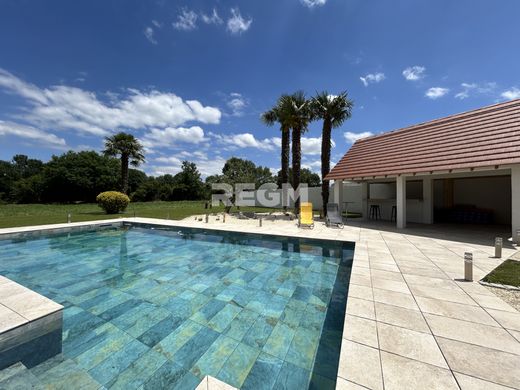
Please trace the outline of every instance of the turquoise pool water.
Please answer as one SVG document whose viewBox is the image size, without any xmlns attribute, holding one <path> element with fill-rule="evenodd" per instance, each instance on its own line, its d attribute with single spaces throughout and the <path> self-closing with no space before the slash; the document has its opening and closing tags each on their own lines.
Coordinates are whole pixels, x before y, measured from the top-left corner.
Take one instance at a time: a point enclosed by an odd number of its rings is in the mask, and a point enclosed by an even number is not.
<svg viewBox="0 0 520 390">
<path fill-rule="evenodd" d="M 354 246 L 346 243 L 222 232 L 198 229 L 161 229 L 143 225 L 133 225 L 122 228 L 4 240 L 0 240 L 0 273 L 64 305 L 63 354 L 29 370 L 40 383 L 56 387 L 128 389 L 195 388 L 204 376 L 211 375 L 236 387 L 246 389 L 277 389 L 334 388 L 340 349 L 347 292 Z"/>
</svg>

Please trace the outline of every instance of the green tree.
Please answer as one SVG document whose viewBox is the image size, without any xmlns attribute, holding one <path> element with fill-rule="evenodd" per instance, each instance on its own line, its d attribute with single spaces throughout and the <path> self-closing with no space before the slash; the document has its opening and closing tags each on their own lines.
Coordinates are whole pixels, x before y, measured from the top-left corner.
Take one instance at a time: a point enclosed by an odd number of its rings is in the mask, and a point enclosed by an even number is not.
<svg viewBox="0 0 520 390">
<path fill-rule="evenodd" d="M 340 127 L 351 115 L 353 105 L 353 101 L 348 98 L 347 92 L 343 92 L 337 96 L 333 96 L 325 91 L 316 95 L 311 102 L 311 108 L 314 118 L 323 120 L 322 134 L 321 157 L 322 190 L 323 212 L 325 216 L 327 211 L 326 206 L 329 199 L 329 180 L 325 180 L 326 175 L 330 172 L 331 138 L 332 129 Z"/>
<path fill-rule="evenodd" d="M 286 109 L 286 120 L 292 131 L 292 170 L 293 174 L 292 181 L 293 188 L 296 189 L 299 187 L 301 176 L 301 137 L 304 132 L 307 131 L 309 124 L 313 119 L 309 101 L 307 100 L 303 91 L 299 91 L 291 95 L 285 95 L 281 97 L 282 102 L 281 103 Z M 300 202 L 298 198 L 295 203 L 295 207 L 296 213 L 299 213 L 299 206 Z"/>
<path fill-rule="evenodd" d="M 121 191 L 126 194 L 128 191 L 129 164 L 136 167 L 145 161 L 142 145 L 139 142 L 133 135 L 121 132 L 105 139 L 105 146 L 104 155 L 116 157 L 120 155 L 121 167 Z"/>
<path fill-rule="evenodd" d="M 174 176 L 173 198 L 176 200 L 199 200 L 204 198 L 205 194 L 205 190 L 204 183 L 202 182 L 200 173 L 197 168 L 196 164 L 192 162 L 184 161 L 182 163 L 181 171 Z"/>
<path fill-rule="evenodd" d="M 313 172 L 307 168 L 302 168 L 300 172 L 300 177 L 301 183 L 306 183 L 310 187 L 317 187 L 321 185 L 321 180 L 319 175 Z M 283 181 L 282 182 L 281 170 L 279 170 L 277 178 L 277 183 L 279 187 L 282 185 Z M 289 169 L 289 180 L 292 180 L 292 169 Z"/>
<path fill-rule="evenodd" d="M 283 183 L 289 183 L 289 170 L 290 148 L 290 124 L 288 120 L 290 112 L 290 106 L 288 105 L 289 99 L 282 96 L 278 100 L 275 106 L 262 114 L 261 119 L 266 125 L 271 126 L 277 123 L 280 125 L 281 137 L 281 167 L 280 174 L 281 184 L 279 183 L 280 188 Z M 286 211 L 287 207 L 286 205 L 287 195 L 288 194 L 284 193 L 284 210 Z"/>
<path fill-rule="evenodd" d="M 261 166 L 258 166 L 252 161 L 235 157 L 228 159 L 224 165 L 222 171 L 221 182 L 224 182 L 228 184 L 234 185 L 238 183 L 254 183 L 256 188 L 265 183 L 274 182 L 274 179 L 269 168 Z"/>
<path fill-rule="evenodd" d="M 117 159 L 102 155 L 94 151 L 88 151 L 76 152 L 70 151 L 59 156 L 52 156 L 51 160 L 45 165 L 43 173 L 45 184 L 45 189 L 42 197 L 44 201 L 53 202 L 60 202 L 83 201 L 94 202 L 97 195 L 104 191 L 116 189 L 118 185 L 119 167 L 119 163 Z"/>
</svg>

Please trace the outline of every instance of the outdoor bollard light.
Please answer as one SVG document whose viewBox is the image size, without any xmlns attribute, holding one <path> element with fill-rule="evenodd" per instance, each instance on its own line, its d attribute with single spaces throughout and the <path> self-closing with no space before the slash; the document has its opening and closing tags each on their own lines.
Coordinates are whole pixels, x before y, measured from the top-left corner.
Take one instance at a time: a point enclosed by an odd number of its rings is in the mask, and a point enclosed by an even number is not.
<svg viewBox="0 0 520 390">
<path fill-rule="evenodd" d="M 517 244 L 519 244 L 520 246 L 520 230 L 517 230 L 516 233 L 516 238 L 517 240 L 516 239 Z"/>
<path fill-rule="evenodd" d="M 223 216 L 223 223 L 225 223 L 225 221 L 226 215 L 224 211 Z"/>
<path fill-rule="evenodd" d="M 473 254 L 470 252 L 465 252 L 464 257 L 464 279 L 467 281 L 473 281 Z"/>
<path fill-rule="evenodd" d="M 502 256 L 503 239 L 500 237 L 496 237 L 495 240 L 495 258 L 501 258 Z"/>
<path fill-rule="evenodd" d="M 67 215 L 67 223 L 71 223 L 71 215 L 69 212 Z"/>
<path fill-rule="evenodd" d="M 209 221 L 209 214 L 206 213 L 205 218 L 205 223 L 208 223 Z"/>
<path fill-rule="evenodd" d="M 259 227 L 262 227 L 262 219 L 260 216 L 259 221 Z"/>
</svg>

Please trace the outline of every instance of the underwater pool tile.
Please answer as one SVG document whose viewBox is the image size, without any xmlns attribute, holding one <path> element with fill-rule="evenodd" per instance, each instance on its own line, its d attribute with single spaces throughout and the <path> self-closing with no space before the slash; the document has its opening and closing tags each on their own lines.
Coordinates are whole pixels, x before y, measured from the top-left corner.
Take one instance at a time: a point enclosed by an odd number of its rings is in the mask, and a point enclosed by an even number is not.
<svg viewBox="0 0 520 390">
<path fill-rule="evenodd" d="M 228 336 L 238 341 L 242 341 L 242 340 L 249 330 L 254 322 L 259 316 L 259 314 L 249 310 L 243 308 L 238 315 L 233 319 L 228 328 L 223 332 Z"/>
<path fill-rule="evenodd" d="M 319 340 L 320 332 L 301 327 L 298 327 L 296 331 L 286 356 L 285 360 L 307 370 L 311 370 L 314 357 Z"/>
<path fill-rule="evenodd" d="M 276 324 L 276 320 L 263 316 L 259 316 L 249 330 L 243 339 L 243 342 L 248 345 L 257 348 L 263 348 L 273 329 Z"/>
<path fill-rule="evenodd" d="M 176 329 L 184 320 L 180 317 L 176 317 L 172 315 L 168 315 L 168 316 L 154 325 L 144 333 L 138 337 L 138 340 L 147 346 L 152 347 L 162 340 Z"/>
<path fill-rule="evenodd" d="M 258 357 L 242 386 L 241 389 L 246 390 L 271 390 L 275 383 L 284 361 L 265 353 L 261 353 Z"/>
<path fill-rule="evenodd" d="M 203 328 L 203 326 L 195 322 L 188 320 L 181 325 L 156 345 L 153 349 L 161 353 L 169 359 L 192 337 Z"/>
<path fill-rule="evenodd" d="M 112 380 L 129 366 L 133 362 L 150 349 L 143 344 L 136 340 L 133 340 L 124 346 L 116 352 L 111 354 L 110 356 L 90 370 L 88 372 L 96 381 L 104 385 Z"/>
<path fill-rule="evenodd" d="M 279 373 L 275 384 L 272 389 L 307 389 L 310 377 L 310 371 L 306 370 L 294 365 L 289 362 L 285 361 L 282 366 Z"/>
<path fill-rule="evenodd" d="M 251 347 L 245 344 L 240 343 L 229 357 L 222 368 L 217 377 L 219 379 L 235 387 L 240 388 L 250 371 L 260 353 L 260 350 Z"/>
<path fill-rule="evenodd" d="M 201 379 L 206 375 L 210 375 L 216 377 L 224 364 L 235 349 L 238 346 L 239 342 L 231 338 L 224 335 L 220 335 L 193 366 L 191 370 L 192 373 Z"/>
<path fill-rule="evenodd" d="M 183 378 L 188 372 L 185 368 L 171 361 L 166 361 L 160 368 L 156 370 L 144 384 L 142 387 L 145 390 L 170 389 L 176 388 L 177 384 L 179 384 Z"/>
<path fill-rule="evenodd" d="M 152 376 L 154 372 L 167 362 L 167 359 L 159 353 L 153 350 L 149 350 L 136 360 L 130 364 L 130 366 L 121 373 L 118 377 L 111 381 L 108 387 L 112 390 L 121 390 L 136 389 L 142 385 Z"/>
<path fill-rule="evenodd" d="M 206 327 L 203 327 L 194 335 L 172 356 L 171 360 L 190 370 L 193 365 L 204 353 L 219 336 L 219 333 Z"/>
<path fill-rule="evenodd" d="M 282 322 L 278 322 L 271 333 L 268 339 L 263 348 L 263 351 L 273 356 L 283 360 L 285 357 L 290 346 L 295 333 L 294 329 L 290 327 Z"/>
<path fill-rule="evenodd" d="M 207 325 L 209 321 L 213 318 L 213 316 L 223 309 L 227 302 L 215 299 L 211 299 L 195 313 L 192 315 L 190 319 L 202 325 Z"/>
<path fill-rule="evenodd" d="M 241 310 L 238 306 L 231 304 L 227 304 L 217 313 L 216 313 L 208 323 L 208 326 L 215 330 L 219 332 L 223 332 L 228 327 L 235 317 L 239 314 Z"/>
</svg>

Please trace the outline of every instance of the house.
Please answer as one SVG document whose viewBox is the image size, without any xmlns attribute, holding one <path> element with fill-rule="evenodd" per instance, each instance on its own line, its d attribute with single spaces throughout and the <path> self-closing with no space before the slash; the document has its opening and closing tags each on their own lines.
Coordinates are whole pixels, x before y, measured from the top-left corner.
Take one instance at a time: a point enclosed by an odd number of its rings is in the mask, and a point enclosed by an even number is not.
<svg viewBox="0 0 520 390">
<path fill-rule="evenodd" d="M 398 228 L 405 228 L 407 222 L 419 222 L 427 224 L 439 222 L 507 224 L 511 226 L 513 240 L 518 241 L 520 232 L 520 99 L 517 99 L 442 118 L 358 140 L 328 174 L 327 179 L 334 180 L 334 200 L 343 206 L 344 181 L 360 183 L 363 215 L 367 217 L 373 208 L 378 208 L 382 219 L 395 220 Z"/>
</svg>

